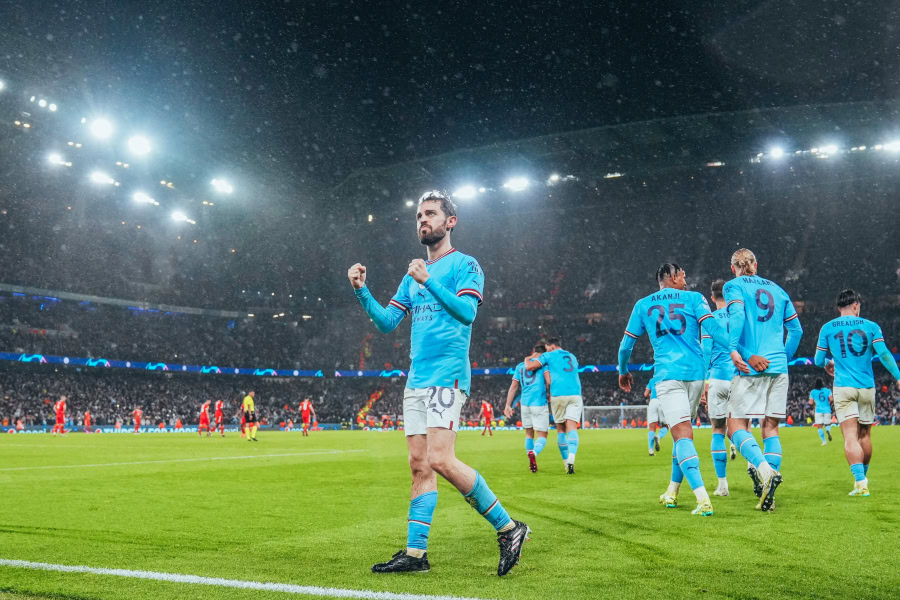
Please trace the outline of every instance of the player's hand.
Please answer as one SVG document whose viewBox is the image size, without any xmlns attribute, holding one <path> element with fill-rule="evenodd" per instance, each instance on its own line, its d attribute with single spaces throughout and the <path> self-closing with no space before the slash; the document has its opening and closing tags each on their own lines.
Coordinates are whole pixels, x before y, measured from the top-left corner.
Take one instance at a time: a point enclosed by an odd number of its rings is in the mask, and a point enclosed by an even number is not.
<svg viewBox="0 0 900 600">
<path fill-rule="evenodd" d="M 742 358 L 737 350 L 733 350 L 730 355 L 732 359 L 733 363 L 739 372 L 746 374 L 750 373 L 750 369 L 746 362 Z"/>
<path fill-rule="evenodd" d="M 425 261 L 422 259 L 413 259 L 409 264 L 408 273 L 417 283 L 424 284 L 429 278 L 429 274 L 426 267 Z"/>
<path fill-rule="evenodd" d="M 762 372 L 766 370 L 769 365 L 769 361 L 765 358 L 761 356 L 757 355 L 751 355 L 748 360 L 751 367 L 758 372 Z"/>
<path fill-rule="evenodd" d="M 511 418 L 513 414 L 513 411 L 511 407 L 507 406 L 504 409 L 503 414 L 504 414 L 506 418 Z"/>
<path fill-rule="evenodd" d="M 366 267 L 356 262 L 348 271 L 348 277 L 354 289 L 360 289 L 365 286 L 366 276 Z"/>
<path fill-rule="evenodd" d="M 649 399 L 651 395 L 651 392 L 649 388 L 650 387 L 644 389 L 643 396 L 645 399 Z"/>
<path fill-rule="evenodd" d="M 709 383 L 705 382 L 704 386 L 704 390 L 702 393 L 701 398 L 701 402 L 704 406 L 708 408 L 708 395 Z"/>
<path fill-rule="evenodd" d="M 835 375 L 835 370 L 834 361 L 832 360 L 828 360 L 824 368 L 827 374 L 833 378 Z"/>
<path fill-rule="evenodd" d="M 632 388 L 633 382 L 633 376 L 630 372 L 623 375 L 619 375 L 618 382 L 621 389 L 626 392 L 630 392 Z"/>
<path fill-rule="evenodd" d="M 898 389 L 900 389 L 900 380 L 898 380 L 896 381 Z"/>
</svg>

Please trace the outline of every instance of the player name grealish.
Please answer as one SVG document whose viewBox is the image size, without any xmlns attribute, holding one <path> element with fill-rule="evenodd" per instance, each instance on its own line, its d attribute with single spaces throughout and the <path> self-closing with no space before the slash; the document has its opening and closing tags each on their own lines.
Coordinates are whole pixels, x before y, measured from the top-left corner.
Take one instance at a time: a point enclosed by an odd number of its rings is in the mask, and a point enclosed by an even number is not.
<svg viewBox="0 0 900 600">
<path fill-rule="evenodd" d="M 655 294 L 651 297 L 651 301 L 656 301 L 680 299 L 680 292 L 675 292 L 673 293 L 663 293 Z"/>
<path fill-rule="evenodd" d="M 864 324 L 865 320 L 861 318 L 854 319 L 835 320 L 831 324 L 832 327 L 849 326 L 861 325 Z"/>
</svg>

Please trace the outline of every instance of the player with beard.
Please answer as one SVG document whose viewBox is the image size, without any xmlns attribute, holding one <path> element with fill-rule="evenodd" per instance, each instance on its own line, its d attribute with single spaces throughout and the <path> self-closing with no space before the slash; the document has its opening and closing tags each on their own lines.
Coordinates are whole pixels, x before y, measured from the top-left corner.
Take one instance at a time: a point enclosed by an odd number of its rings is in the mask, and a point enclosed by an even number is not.
<svg viewBox="0 0 900 600">
<path fill-rule="evenodd" d="M 457 223 L 456 207 L 445 192 L 433 190 L 419 198 L 416 221 L 419 242 L 426 246 L 428 260 L 413 259 L 394 296 L 386 307 L 380 306 L 366 286 L 367 268 L 358 262 L 348 270 L 348 277 L 359 301 L 378 329 L 385 333 L 394 330 L 406 315 L 411 315 L 411 365 L 404 394 L 403 413 L 412 479 L 406 549 L 398 551 L 389 561 L 374 565 L 371 570 L 376 573 L 428 571 L 427 541 L 437 500 L 437 473 L 453 485 L 465 498 L 497 530 L 500 556 L 497 572 L 501 577 L 516 565 L 530 530 L 527 525 L 511 518 L 479 473 L 459 460 L 454 453 L 462 406 L 470 395 L 471 370 L 469 352 L 472 327 L 483 293 L 484 275 L 477 261 L 451 247 L 451 233 Z"/>
</svg>

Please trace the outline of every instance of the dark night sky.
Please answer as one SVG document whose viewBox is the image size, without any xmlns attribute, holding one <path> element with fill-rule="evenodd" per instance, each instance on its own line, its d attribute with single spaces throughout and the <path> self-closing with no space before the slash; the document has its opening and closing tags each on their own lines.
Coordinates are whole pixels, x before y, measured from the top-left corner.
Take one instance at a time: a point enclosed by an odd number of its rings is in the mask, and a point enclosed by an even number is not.
<svg viewBox="0 0 900 600">
<path fill-rule="evenodd" d="M 39 81 L 57 95 L 95 106 L 168 114 L 170 126 L 222 144 L 235 144 L 257 160 L 276 162 L 288 172 L 333 185 L 354 168 L 387 164 L 466 147 L 588 127 L 677 115 L 795 104 L 887 99 L 896 95 L 898 68 L 896 2 L 726 2 L 547 2 L 535 3 L 435 2 L 431 3 L 286 1 L 232 2 L 132 2 L 87 0 L 55 3 L 5 2 L 0 10 L 0 74 L 24 81 Z"/>
</svg>

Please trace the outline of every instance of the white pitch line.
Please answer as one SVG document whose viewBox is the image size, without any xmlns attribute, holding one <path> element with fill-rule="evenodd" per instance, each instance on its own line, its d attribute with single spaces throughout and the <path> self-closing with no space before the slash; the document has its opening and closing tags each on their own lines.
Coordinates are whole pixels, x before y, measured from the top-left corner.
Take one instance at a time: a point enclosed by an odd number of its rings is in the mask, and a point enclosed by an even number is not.
<svg viewBox="0 0 900 600">
<path fill-rule="evenodd" d="M 71 573 L 85 573 L 179 583 L 280 592 L 292 594 L 371 600 L 482 600 L 477 598 L 469 598 L 441 595 L 430 595 L 333 588 L 276 583 L 269 583 L 147 571 L 120 569 L 98 568 L 83 566 L 54 564 L 19 560 L 0 559 L 0 566 Z"/>
<path fill-rule="evenodd" d="M 145 461 L 89 464 L 63 465 L 39 466 L 7 468 L 0 468 L 0 472 L 15 471 L 56 469 L 101 467 L 155 464 L 192 462 L 201 462 L 223 460 L 231 460 L 250 459 L 272 457 L 281 457 L 323 455 L 350 453 L 368 452 L 370 450 L 364 449 L 356 450 L 339 450 L 315 452 L 308 452 L 277 454 L 234 456 L 180 459 Z"/>
</svg>

